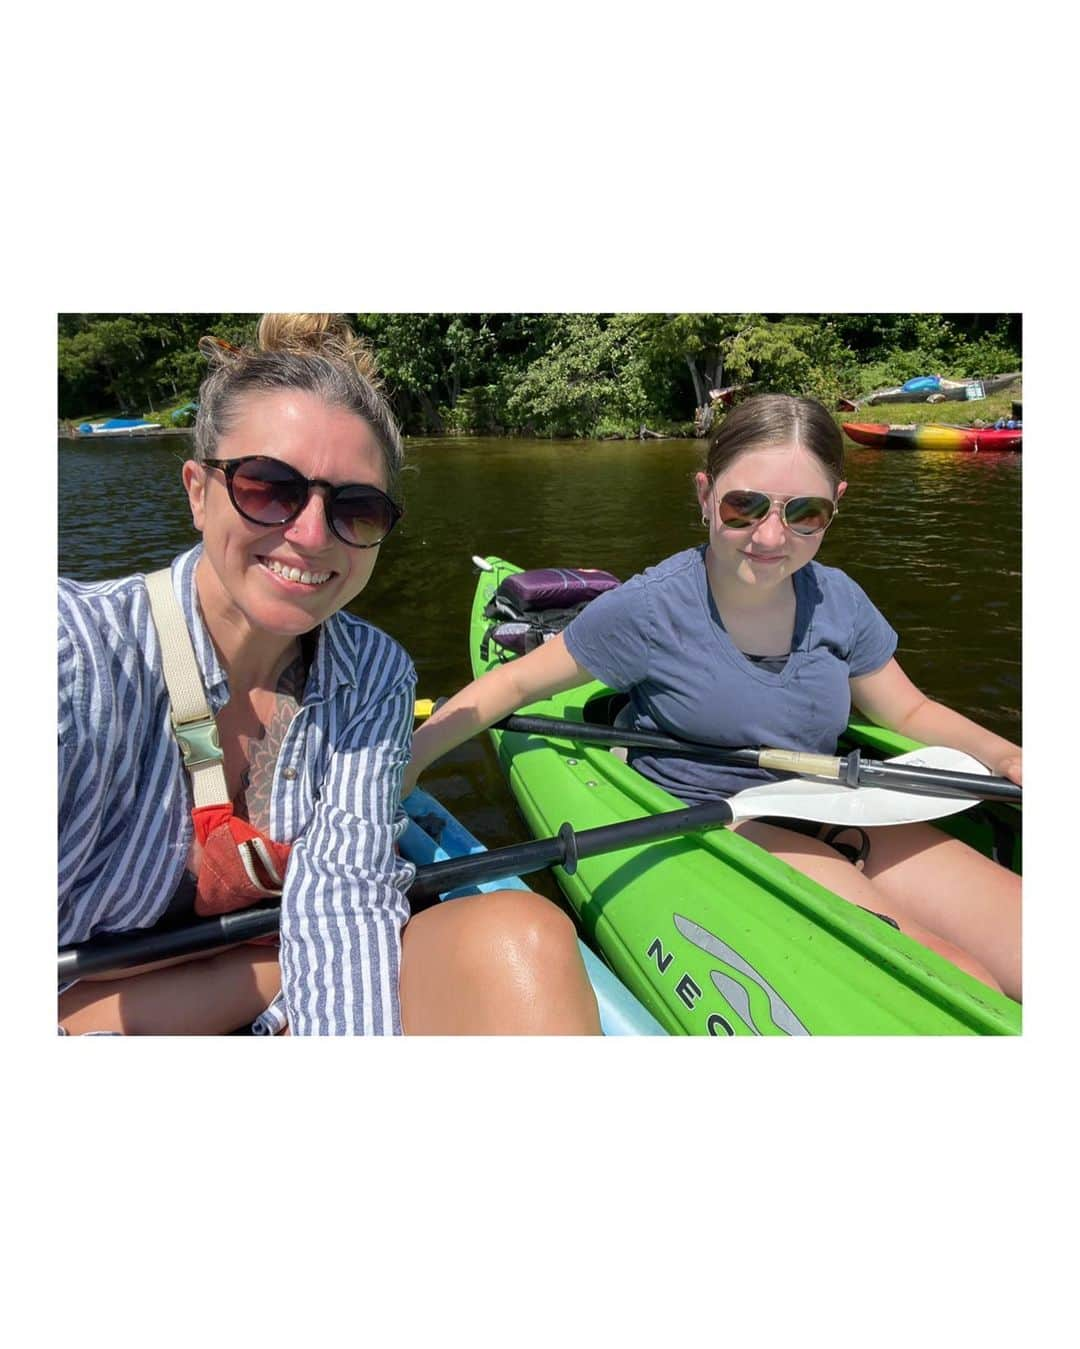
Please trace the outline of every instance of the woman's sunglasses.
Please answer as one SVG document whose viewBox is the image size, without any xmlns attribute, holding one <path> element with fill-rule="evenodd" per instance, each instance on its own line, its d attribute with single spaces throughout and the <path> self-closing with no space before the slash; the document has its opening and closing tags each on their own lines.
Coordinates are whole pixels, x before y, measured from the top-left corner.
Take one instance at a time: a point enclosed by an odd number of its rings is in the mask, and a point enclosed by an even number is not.
<svg viewBox="0 0 1080 1349">
<path fill-rule="evenodd" d="M 284 525 L 298 517 L 306 505 L 313 487 L 326 489 L 325 512 L 331 529 L 337 538 L 351 547 L 368 548 L 381 544 L 402 516 L 402 508 L 372 484 L 347 484 L 335 486 L 323 480 L 307 479 L 287 464 L 267 456 L 247 456 L 231 460 L 203 459 L 203 465 L 223 471 L 231 502 L 238 513 L 250 522 L 263 525 Z"/>
<path fill-rule="evenodd" d="M 723 494 L 718 501 L 719 520 L 724 527 L 732 529 L 746 529 L 765 520 L 774 504 L 778 507 L 783 524 L 795 534 L 808 536 L 823 532 L 837 515 L 837 505 L 833 500 L 819 496 L 781 496 L 753 490 L 732 490 Z"/>
</svg>

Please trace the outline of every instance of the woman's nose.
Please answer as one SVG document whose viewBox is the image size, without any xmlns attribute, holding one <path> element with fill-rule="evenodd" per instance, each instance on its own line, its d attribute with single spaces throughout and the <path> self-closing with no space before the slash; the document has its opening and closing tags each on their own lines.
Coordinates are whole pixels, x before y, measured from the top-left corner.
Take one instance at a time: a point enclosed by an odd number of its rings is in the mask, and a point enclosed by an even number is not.
<svg viewBox="0 0 1080 1349">
<path fill-rule="evenodd" d="M 321 487 L 311 487 L 308 499 L 299 515 L 287 525 L 284 536 L 309 549 L 323 548 L 332 542 L 332 533 L 329 527 L 325 489 Z"/>
</svg>

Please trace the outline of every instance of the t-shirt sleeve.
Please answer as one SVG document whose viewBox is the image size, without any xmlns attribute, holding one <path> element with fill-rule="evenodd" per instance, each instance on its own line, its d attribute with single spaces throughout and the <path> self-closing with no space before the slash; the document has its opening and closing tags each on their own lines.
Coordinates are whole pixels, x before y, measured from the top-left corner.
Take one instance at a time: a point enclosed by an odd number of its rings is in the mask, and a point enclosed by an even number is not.
<svg viewBox="0 0 1080 1349">
<path fill-rule="evenodd" d="M 648 588 L 639 577 L 633 577 L 622 585 L 596 598 L 565 628 L 564 635 L 568 651 L 576 662 L 613 689 L 623 691 L 642 681 L 647 675 L 649 652 L 649 603 Z"/>
<path fill-rule="evenodd" d="M 894 655 L 898 642 L 898 635 L 859 585 L 846 576 L 847 583 L 851 589 L 853 621 L 848 660 L 851 677 L 857 677 L 875 672 L 883 667 Z"/>
</svg>

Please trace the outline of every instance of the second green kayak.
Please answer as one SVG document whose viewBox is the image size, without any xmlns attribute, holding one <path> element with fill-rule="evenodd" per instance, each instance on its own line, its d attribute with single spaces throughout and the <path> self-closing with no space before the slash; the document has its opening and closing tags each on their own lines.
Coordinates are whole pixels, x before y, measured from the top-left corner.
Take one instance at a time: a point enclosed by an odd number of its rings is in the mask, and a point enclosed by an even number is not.
<svg viewBox="0 0 1080 1349">
<path fill-rule="evenodd" d="M 916 1035 L 1019 1034 L 1022 1008 L 872 915 L 835 895 L 731 830 L 721 829 L 582 859 L 571 876 L 558 867 L 553 872 L 589 943 L 668 1032 L 693 1035 Z M 572 740 L 492 730 L 492 740 L 523 816 L 536 838 L 554 835 L 567 820 L 578 831 L 677 808 L 682 804 L 602 747 Z M 1020 810 L 986 805 L 942 823 L 951 831 L 1019 870 Z M 486 638 L 493 623 L 482 612 L 502 579 L 521 569 L 493 556 L 478 581 L 471 615 L 470 652 L 475 676 L 512 657 Z M 578 722 L 609 722 L 617 695 L 597 682 L 518 710 Z M 847 734 L 869 751 L 891 756 L 916 747 L 914 742 L 867 724 L 852 722 Z"/>
</svg>

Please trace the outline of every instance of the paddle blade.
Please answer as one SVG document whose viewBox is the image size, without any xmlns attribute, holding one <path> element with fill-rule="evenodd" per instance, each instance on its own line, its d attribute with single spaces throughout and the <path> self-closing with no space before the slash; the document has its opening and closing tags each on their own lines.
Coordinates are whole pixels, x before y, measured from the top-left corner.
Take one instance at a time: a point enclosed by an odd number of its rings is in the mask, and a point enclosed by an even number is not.
<svg viewBox="0 0 1080 1349">
<path fill-rule="evenodd" d="M 931 820 L 957 813 L 977 804 L 975 799 L 917 794 L 869 786 L 851 788 L 835 783 L 802 778 L 747 789 L 728 799 L 736 821 L 773 815 L 824 823 L 845 824 L 865 827 L 884 826 Z M 952 748 L 929 746 L 883 761 L 887 763 L 908 764 L 987 776 L 989 770 L 970 755 Z"/>
</svg>

